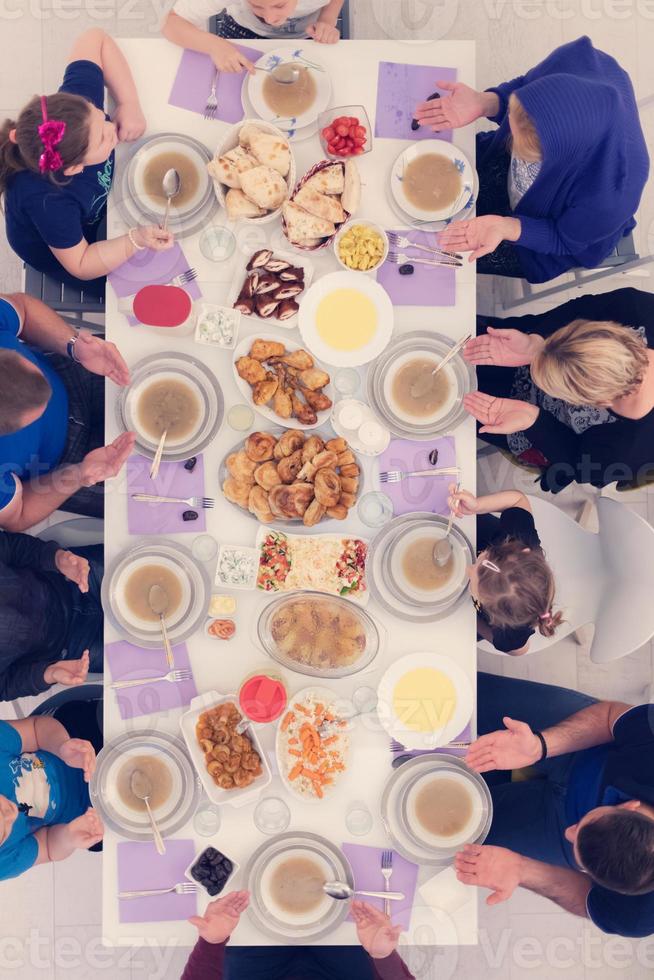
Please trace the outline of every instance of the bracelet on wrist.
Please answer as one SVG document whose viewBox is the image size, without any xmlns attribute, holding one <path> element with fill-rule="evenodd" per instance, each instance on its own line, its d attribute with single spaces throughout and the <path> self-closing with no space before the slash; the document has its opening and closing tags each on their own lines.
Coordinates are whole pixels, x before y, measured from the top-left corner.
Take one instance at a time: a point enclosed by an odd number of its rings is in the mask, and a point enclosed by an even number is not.
<svg viewBox="0 0 654 980">
<path fill-rule="evenodd" d="M 536 761 L 540 762 L 547 758 L 548 752 L 547 744 L 543 735 L 540 731 L 534 731 L 533 734 L 537 737 L 540 742 L 541 746 L 541 753 L 540 758 Z"/>
<path fill-rule="evenodd" d="M 141 245 L 137 242 L 135 237 L 135 233 L 138 229 L 135 227 L 128 229 L 127 235 L 130 242 L 137 251 L 145 250 L 146 246 Z"/>
</svg>

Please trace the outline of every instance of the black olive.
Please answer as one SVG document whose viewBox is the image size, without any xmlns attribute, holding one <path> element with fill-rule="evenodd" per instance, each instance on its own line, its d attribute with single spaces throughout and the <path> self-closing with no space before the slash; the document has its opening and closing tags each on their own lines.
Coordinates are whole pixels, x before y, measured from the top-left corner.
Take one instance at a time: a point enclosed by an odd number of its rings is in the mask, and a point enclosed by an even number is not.
<svg viewBox="0 0 654 980">
<path fill-rule="evenodd" d="M 439 453 L 438 449 L 433 449 L 429 454 L 428 459 L 431 465 L 436 465 L 438 459 Z"/>
<path fill-rule="evenodd" d="M 196 511 L 192 510 L 187 510 L 182 513 L 182 518 L 185 522 L 197 520 L 199 515 Z"/>
<path fill-rule="evenodd" d="M 197 462 L 197 457 L 193 456 L 187 460 L 184 464 L 184 469 L 190 472 L 194 470 Z"/>
<path fill-rule="evenodd" d="M 400 266 L 398 271 L 400 275 L 412 275 L 414 272 L 414 267 L 411 263 L 407 263 Z"/>
</svg>

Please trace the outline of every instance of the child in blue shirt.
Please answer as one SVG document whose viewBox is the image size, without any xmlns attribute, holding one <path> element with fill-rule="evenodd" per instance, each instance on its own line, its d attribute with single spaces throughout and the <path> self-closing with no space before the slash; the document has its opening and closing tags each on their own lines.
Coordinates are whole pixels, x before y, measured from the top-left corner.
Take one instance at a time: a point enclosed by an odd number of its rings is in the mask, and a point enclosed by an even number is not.
<svg viewBox="0 0 654 980">
<path fill-rule="evenodd" d="M 153 226 L 132 229 L 124 236 L 101 242 L 107 197 L 114 174 L 114 149 L 118 141 L 133 141 L 145 131 L 145 122 L 128 65 L 115 42 L 102 31 L 94 28 L 80 36 L 74 45 L 61 89 L 54 95 L 34 97 L 22 111 L 15 123 L 8 119 L 0 129 L 0 200 L 4 199 L 7 240 L 21 259 L 43 273 L 96 293 L 103 292 L 105 276 L 144 247 L 159 250 L 172 247 L 173 235 Z M 112 122 L 104 112 L 105 81 L 117 104 Z"/>
</svg>

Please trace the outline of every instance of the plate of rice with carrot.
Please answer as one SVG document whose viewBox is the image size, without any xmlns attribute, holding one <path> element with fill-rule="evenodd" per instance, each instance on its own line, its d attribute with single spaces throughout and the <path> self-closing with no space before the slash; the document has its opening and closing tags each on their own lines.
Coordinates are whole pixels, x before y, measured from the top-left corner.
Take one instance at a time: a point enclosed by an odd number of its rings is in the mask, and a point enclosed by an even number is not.
<svg viewBox="0 0 654 980">
<path fill-rule="evenodd" d="M 308 801 L 319 801 L 332 792 L 341 775 L 346 771 L 349 740 L 347 732 L 348 722 L 337 710 L 333 692 L 326 689 L 307 688 L 291 699 L 287 710 L 280 720 L 277 732 L 276 747 L 277 758 L 281 777 L 288 790 L 302 799 Z"/>
</svg>

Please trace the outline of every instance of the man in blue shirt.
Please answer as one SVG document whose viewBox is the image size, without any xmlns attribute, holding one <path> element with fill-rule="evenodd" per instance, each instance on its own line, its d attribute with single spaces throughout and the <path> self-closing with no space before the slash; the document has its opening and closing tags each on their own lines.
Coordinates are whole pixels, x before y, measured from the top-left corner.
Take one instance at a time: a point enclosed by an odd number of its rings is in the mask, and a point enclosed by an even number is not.
<svg viewBox="0 0 654 980">
<path fill-rule="evenodd" d="M 60 508 L 97 516 L 102 515 L 102 493 L 97 484 L 118 473 L 133 448 L 134 435 L 126 432 L 108 446 L 103 446 L 104 376 L 124 387 L 129 381 L 128 368 L 115 346 L 85 332 L 79 334 L 44 304 L 24 293 L 0 298 L 0 519 L 0 528 L 17 531 L 28 529 Z"/>
<path fill-rule="evenodd" d="M 472 745 L 465 760 L 474 771 L 488 774 L 494 808 L 492 827 L 485 845 L 467 845 L 455 858 L 459 881 L 490 888 L 489 905 L 506 900 L 519 885 L 546 897 L 573 914 L 588 918 L 604 932 L 640 938 L 654 933 L 654 704 L 632 706 L 619 702 L 599 702 L 578 692 L 511 678 L 482 674 L 478 676 L 479 730 L 483 733 Z M 528 778 L 510 782 L 511 771 L 532 767 Z"/>
</svg>

